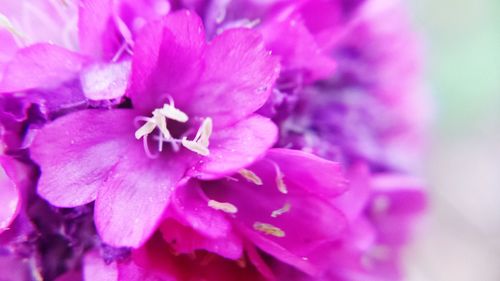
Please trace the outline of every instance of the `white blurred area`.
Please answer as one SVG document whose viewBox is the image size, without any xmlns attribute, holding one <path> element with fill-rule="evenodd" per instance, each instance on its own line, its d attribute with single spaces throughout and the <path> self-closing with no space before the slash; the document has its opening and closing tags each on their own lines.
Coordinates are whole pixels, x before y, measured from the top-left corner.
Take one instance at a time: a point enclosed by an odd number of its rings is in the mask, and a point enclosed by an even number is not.
<svg viewBox="0 0 500 281">
<path fill-rule="evenodd" d="M 426 171 L 430 187 L 431 207 L 419 236 L 407 253 L 407 281 L 500 281 L 500 0 L 411 0 L 411 6 L 417 27 L 427 40 L 428 77 L 437 105 L 434 133 L 428 158 Z"/>
</svg>

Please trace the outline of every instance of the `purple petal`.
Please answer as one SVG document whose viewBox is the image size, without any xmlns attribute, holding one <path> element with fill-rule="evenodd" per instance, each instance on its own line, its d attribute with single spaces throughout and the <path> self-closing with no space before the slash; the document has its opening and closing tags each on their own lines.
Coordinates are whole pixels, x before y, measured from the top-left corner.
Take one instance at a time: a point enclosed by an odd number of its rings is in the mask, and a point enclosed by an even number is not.
<svg viewBox="0 0 500 281">
<path fill-rule="evenodd" d="M 296 16 L 284 21 L 276 21 L 266 25 L 262 29 L 267 46 L 272 50 L 274 54 L 280 56 L 284 70 L 299 71 L 305 71 L 307 81 L 325 78 L 332 74 L 336 65 L 332 58 L 322 50 L 311 33 L 307 29 L 303 20 L 300 17 Z"/>
<path fill-rule="evenodd" d="M 209 156 L 202 158 L 196 169 L 191 170 L 193 176 L 205 179 L 213 179 L 227 176 L 249 165 L 263 156 L 270 147 L 275 143 L 277 136 L 277 127 L 268 119 L 258 115 L 254 115 L 231 126 L 220 130 L 215 130 L 212 135 L 209 146 L 210 152 Z"/>
<path fill-rule="evenodd" d="M 81 85 L 84 93 L 87 98 L 94 101 L 105 100 L 109 100 L 121 98 L 124 95 L 127 88 L 130 72 L 130 61 L 124 61 L 120 63 L 106 64 L 95 64 L 83 70 L 80 76 Z"/>
<path fill-rule="evenodd" d="M 80 3 L 79 8 L 78 34 L 81 52 L 89 56 L 93 57 L 94 60 L 108 60 L 114 57 L 122 42 L 117 39 L 118 31 L 112 19 L 113 5 L 113 0 L 85 0 Z"/>
<path fill-rule="evenodd" d="M 351 166 L 346 176 L 349 183 L 349 187 L 347 191 L 340 196 L 333 199 L 335 206 L 340 209 L 350 221 L 357 219 L 364 210 L 370 198 L 371 192 L 369 168 L 363 164 L 359 163 Z"/>
<path fill-rule="evenodd" d="M 80 55 L 58 46 L 49 44 L 37 44 L 19 50 L 10 63 L 6 65 L 3 79 L 0 84 L 0 92 L 12 92 L 21 91 L 33 88 L 54 88 L 63 82 L 75 77 L 87 60 Z"/>
<path fill-rule="evenodd" d="M 20 207 L 21 200 L 20 196 L 19 191 L 16 185 L 7 175 L 4 168 L 0 168 L 0 206 L 3 206 L 0 209 L 0 233 L 9 227 L 11 223 L 16 216 Z"/>
<path fill-rule="evenodd" d="M 268 98 L 272 87 L 279 73 L 279 63 L 277 58 L 271 56 L 265 48 L 263 41 L 259 33 L 248 29 L 234 29 L 225 32 L 215 38 L 208 46 L 205 61 L 205 68 L 197 88 L 188 100 L 189 104 L 185 106 L 187 111 L 196 116 L 204 117 L 209 116 L 213 118 L 215 127 L 223 127 L 236 122 L 251 114 L 261 107 Z"/>
<path fill-rule="evenodd" d="M 201 60 L 205 45 L 205 38 L 204 29 L 200 18 L 192 12 L 186 11 L 181 11 L 169 15 L 162 21 L 154 21 L 144 27 L 136 39 L 132 67 L 132 84 L 129 94 L 135 107 L 141 109 L 149 111 L 156 107 L 160 107 L 166 101 L 168 96 L 173 97 L 176 103 L 180 103 L 184 99 L 188 97 L 189 90 L 198 79 L 202 66 Z"/>
<path fill-rule="evenodd" d="M 221 202 L 229 202 L 237 207 L 238 211 L 235 215 L 235 221 L 248 238 L 260 248 L 278 259 L 311 274 L 317 273 L 313 265 L 307 261 L 309 254 L 317 247 L 326 242 L 338 239 L 345 226 L 345 219 L 342 214 L 320 195 L 312 193 L 296 183 L 303 179 L 298 175 L 284 173 L 283 178 L 288 190 L 287 195 L 280 192 L 276 183 L 276 173 L 275 166 L 269 158 L 265 159 L 248 168 L 261 178 L 263 185 L 259 186 L 249 182 L 241 177 L 236 177 L 237 181 L 231 180 L 218 181 L 213 183 L 206 183 L 203 188 L 209 197 Z M 270 224 L 283 231 L 283 237 L 268 235 L 254 229 L 256 222 Z M 274 211 L 283 207 L 287 202 L 290 206 L 290 210 L 276 217 L 271 216 Z M 287 165 L 301 165 L 299 157 L 293 161 L 288 161 Z M 331 185 L 330 189 L 340 183 L 333 181 L 328 181 Z M 308 170 L 309 173 L 323 172 L 316 170 Z M 304 155 L 303 160 L 309 160 L 308 156 Z M 319 169 L 320 165 L 316 165 L 314 169 Z"/>
<path fill-rule="evenodd" d="M 311 154 L 296 150 L 275 148 L 270 150 L 265 158 L 271 160 L 279 165 L 281 171 L 286 175 L 294 175 L 286 178 L 287 182 L 303 188 L 303 189 L 318 195 L 322 195 L 328 198 L 338 195 L 346 191 L 348 186 L 343 174 L 341 165 L 335 162 L 329 161 Z"/>
<path fill-rule="evenodd" d="M 139 141 L 135 141 L 134 145 L 128 145 L 124 154 L 108 174 L 105 183 L 99 187 L 95 208 L 95 218 L 97 230 L 105 243 L 115 246 L 139 247 L 147 240 L 154 231 L 160 220 L 168 204 L 172 190 L 183 176 L 186 169 L 184 162 L 175 155 L 163 155 L 155 160 L 147 157 Z"/>
<path fill-rule="evenodd" d="M 134 132 L 132 123 L 135 116 L 134 112 L 129 110 L 112 110 L 108 111 L 92 110 L 83 110 L 62 117 L 45 126 L 37 135 L 31 147 L 31 158 L 41 166 L 41 176 L 38 183 L 38 194 L 57 207 L 72 207 L 82 205 L 95 200 L 98 188 L 105 185 L 110 173 L 118 161 L 127 154 L 129 143 L 134 141 L 133 136 Z"/>
<path fill-rule="evenodd" d="M 202 235 L 198 232 L 191 228 L 183 225 L 171 219 L 170 219 L 163 222 L 160 228 L 164 239 L 168 242 L 175 251 L 181 254 L 189 254 L 194 252 L 197 250 L 205 250 L 226 258 L 235 260 L 242 257 L 243 248 L 241 239 L 232 232 L 228 232 L 225 237 L 213 238 L 207 237 Z"/>
<path fill-rule="evenodd" d="M 231 229 L 231 225 L 225 215 L 219 211 L 213 209 L 208 206 L 208 199 L 201 189 L 197 181 L 191 180 L 185 184 L 177 187 L 174 194 L 171 202 L 171 206 L 175 213 L 175 218 L 184 224 L 189 226 L 200 233 L 208 237 L 218 238 L 227 236 Z"/>
</svg>

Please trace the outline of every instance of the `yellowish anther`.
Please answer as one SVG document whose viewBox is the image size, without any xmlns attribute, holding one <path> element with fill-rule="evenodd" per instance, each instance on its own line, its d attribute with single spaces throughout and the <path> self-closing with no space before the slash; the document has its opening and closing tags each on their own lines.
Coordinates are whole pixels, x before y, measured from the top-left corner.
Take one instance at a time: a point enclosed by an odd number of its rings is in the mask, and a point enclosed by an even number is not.
<svg viewBox="0 0 500 281">
<path fill-rule="evenodd" d="M 209 200 L 208 202 L 208 206 L 214 209 L 223 211 L 224 212 L 231 214 L 233 214 L 237 213 L 238 210 L 237 207 L 230 203 L 226 202 L 221 202 L 214 200 Z"/>
<path fill-rule="evenodd" d="M 179 109 L 172 105 L 166 104 L 165 104 L 161 110 L 160 109 L 161 114 L 167 118 L 183 123 L 187 122 L 189 119 L 188 115 Z"/>
<path fill-rule="evenodd" d="M 240 171 L 239 169 L 239 174 L 243 177 L 250 182 L 255 184 L 256 185 L 262 185 L 263 183 L 262 179 L 258 176 L 252 171 L 247 169 L 241 169 Z"/>
<path fill-rule="evenodd" d="M 135 138 L 138 139 L 139 139 L 144 136 L 150 134 L 156 127 L 156 123 L 151 119 L 152 120 L 148 121 L 138 129 L 136 130 L 135 134 Z"/>
<path fill-rule="evenodd" d="M 270 224 L 266 223 L 256 222 L 253 224 L 253 228 L 258 231 L 265 233 L 265 234 L 281 238 L 284 237 L 285 237 L 285 232 L 279 228 Z"/>
<path fill-rule="evenodd" d="M 283 179 L 284 178 L 284 174 L 281 171 L 278 165 L 276 163 L 275 167 L 276 171 L 276 184 L 278 189 L 281 193 L 286 194 L 288 193 L 288 190 L 286 185 Z"/>
<path fill-rule="evenodd" d="M 275 218 L 283 214 L 289 212 L 291 208 L 291 204 L 287 202 L 288 203 L 285 203 L 283 207 L 279 209 L 273 211 L 271 215 L 271 217 Z"/>
</svg>

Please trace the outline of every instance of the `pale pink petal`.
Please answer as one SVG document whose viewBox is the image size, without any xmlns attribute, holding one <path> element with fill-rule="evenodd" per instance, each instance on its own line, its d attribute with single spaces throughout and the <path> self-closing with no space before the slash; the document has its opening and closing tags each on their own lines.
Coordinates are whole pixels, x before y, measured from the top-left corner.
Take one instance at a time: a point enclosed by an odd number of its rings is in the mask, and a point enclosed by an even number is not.
<svg viewBox="0 0 500 281">
<path fill-rule="evenodd" d="M 37 44 L 19 50 L 11 61 L 5 67 L 3 78 L 0 84 L 0 92 L 12 92 L 21 91 L 33 88 L 54 88 L 63 82 L 76 77 L 77 73 L 81 70 L 86 60 L 83 56 L 58 46 L 49 44 Z"/>
<path fill-rule="evenodd" d="M 95 60 L 108 60 L 112 59 L 122 43 L 119 40 L 118 31 L 112 19 L 113 5 L 113 0 L 84 0 L 79 4 L 78 34 L 81 52 L 91 57 Z"/>
<path fill-rule="evenodd" d="M 109 64 L 94 64 L 84 69 L 80 75 L 80 80 L 83 91 L 85 95 L 88 99 L 96 101 L 103 100 L 109 100 L 121 98 L 125 94 L 128 84 L 130 72 L 130 61 L 122 61 L 124 62 Z"/>
</svg>

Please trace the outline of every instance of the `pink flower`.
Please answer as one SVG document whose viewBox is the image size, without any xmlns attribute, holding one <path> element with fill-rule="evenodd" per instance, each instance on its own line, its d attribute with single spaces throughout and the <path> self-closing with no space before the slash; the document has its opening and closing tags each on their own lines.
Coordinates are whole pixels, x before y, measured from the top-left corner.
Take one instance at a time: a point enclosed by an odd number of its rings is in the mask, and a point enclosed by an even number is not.
<svg viewBox="0 0 500 281">
<path fill-rule="evenodd" d="M 260 158 L 275 141 L 277 134 L 276 126 L 266 118 L 253 114 L 266 100 L 279 71 L 279 63 L 266 51 L 259 35 L 249 29 L 235 29 L 227 31 L 206 44 L 202 21 L 191 12 L 183 11 L 169 15 L 160 21 L 154 21 L 145 26 L 135 40 L 131 82 L 128 92 L 133 109 L 83 110 L 59 118 L 42 129 L 32 144 L 31 156 L 40 165 L 41 175 L 38 185 L 38 193 L 52 204 L 61 207 L 73 207 L 95 201 L 95 218 L 97 229 L 103 240 L 111 245 L 136 247 L 142 245 L 156 228 L 170 200 L 171 194 L 183 178 L 217 179 L 230 175 Z"/>
<path fill-rule="evenodd" d="M 271 149 L 264 158 L 236 174 L 224 179 L 213 181 L 201 181 L 191 180 L 176 190 L 171 205 L 168 215 L 175 220 L 169 219 L 162 223 L 160 230 L 165 240 L 179 253 L 190 253 L 196 250 L 205 250 L 226 258 L 236 260 L 252 252 L 253 245 L 276 259 L 311 275 L 319 275 L 322 270 L 316 263 L 310 260 L 310 254 L 322 245 L 339 239 L 346 226 L 346 218 L 341 209 L 337 208 L 332 198 L 336 198 L 345 192 L 348 186 L 344 178 L 339 164 L 299 151 L 284 149 Z M 260 270 L 265 276 L 267 266 L 262 261 Z M 259 264 L 255 257 L 252 262 Z"/>
</svg>

